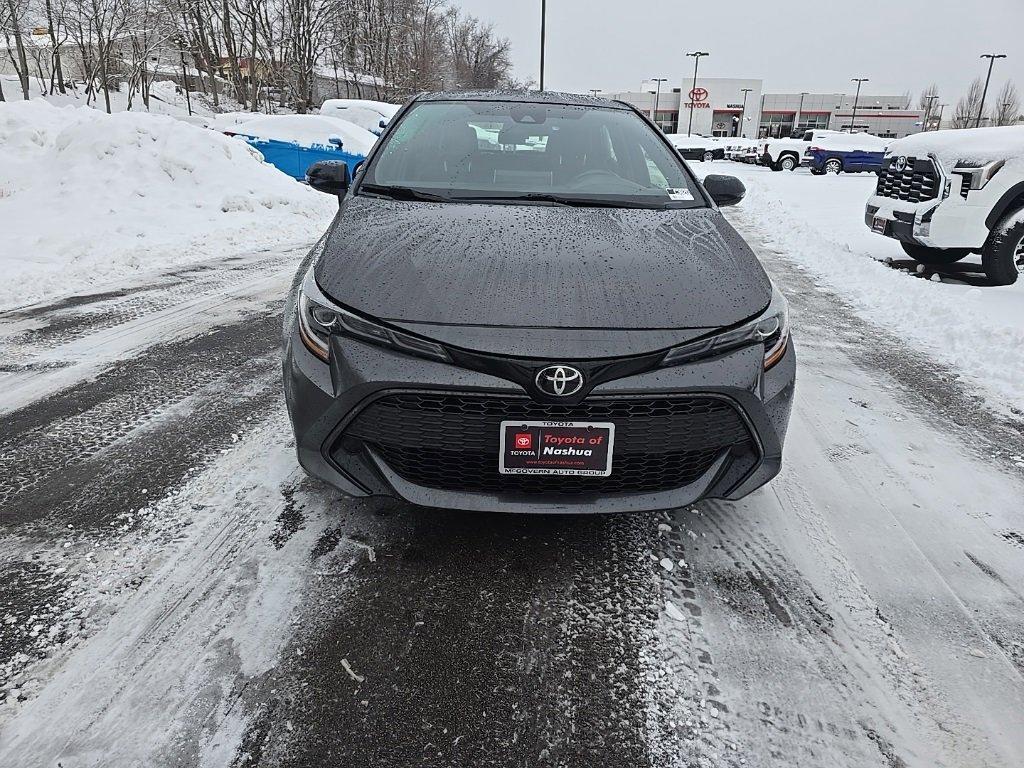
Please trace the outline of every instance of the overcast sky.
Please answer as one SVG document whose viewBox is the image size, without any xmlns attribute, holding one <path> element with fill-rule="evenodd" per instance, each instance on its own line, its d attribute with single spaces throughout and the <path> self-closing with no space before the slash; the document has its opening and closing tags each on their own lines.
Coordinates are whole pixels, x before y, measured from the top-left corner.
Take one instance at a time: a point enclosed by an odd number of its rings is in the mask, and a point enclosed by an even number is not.
<svg viewBox="0 0 1024 768">
<path fill-rule="evenodd" d="M 1010 58 L 996 61 L 990 95 L 1010 77 L 1024 93 L 1024 0 L 816 0 L 812 2 L 747 0 L 548 0 L 546 89 L 585 92 L 589 89 L 636 90 L 644 78 L 667 76 L 675 87 L 692 74 L 692 60 L 683 54 L 698 49 L 712 53 L 700 63 L 700 73 L 709 77 L 746 77 L 764 79 L 766 92 L 852 92 L 851 77 L 870 77 L 866 90 L 883 96 L 910 90 L 915 100 L 928 83 L 938 82 L 942 102 L 954 103 L 975 76 L 984 74 L 988 62 L 977 57 L 983 52 L 1006 53 Z M 453 0 L 461 8 L 493 24 L 500 35 L 511 39 L 516 75 L 538 78 L 540 0 Z"/>
</svg>

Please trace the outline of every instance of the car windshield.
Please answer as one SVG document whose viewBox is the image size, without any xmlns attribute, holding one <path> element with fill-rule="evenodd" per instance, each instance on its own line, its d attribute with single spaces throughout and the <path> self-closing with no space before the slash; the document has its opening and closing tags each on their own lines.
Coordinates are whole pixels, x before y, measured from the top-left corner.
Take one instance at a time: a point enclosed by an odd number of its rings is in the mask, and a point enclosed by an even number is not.
<svg viewBox="0 0 1024 768">
<path fill-rule="evenodd" d="M 566 205 L 659 208 L 706 207 L 706 202 L 681 160 L 652 128 L 630 110 L 589 106 L 495 101 L 428 101 L 415 104 L 393 129 L 367 169 L 358 192 L 446 202 L 465 201 L 535 201 Z"/>
</svg>

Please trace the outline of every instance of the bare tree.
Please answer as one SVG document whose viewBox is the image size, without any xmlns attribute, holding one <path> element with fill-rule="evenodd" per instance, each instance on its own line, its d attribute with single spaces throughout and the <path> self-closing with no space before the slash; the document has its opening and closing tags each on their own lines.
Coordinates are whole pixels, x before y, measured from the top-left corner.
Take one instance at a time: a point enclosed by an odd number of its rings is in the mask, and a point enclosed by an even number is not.
<svg viewBox="0 0 1024 768">
<path fill-rule="evenodd" d="M 980 108 L 984 86 L 984 80 L 979 76 L 971 84 L 966 94 L 957 101 L 952 118 L 951 124 L 953 128 L 967 128 L 976 117 Z"/>
<path fill-rule="evenodd" d="M 1015 125 L 1021 116 L 1021 106 L 1019 94 L 1012 81 L 1007 81 L 996 97 L 996 103 L 992 113 L 992 124 L 999 126 Z"/>
<path fill-rule="evenodd" d="M 29 75 L 28 62 L 22 34 L 28 11 L 27 3 L 23 0 L 4 0 L 4 4 L 0 13 L 0 26 L 3 30 L 9 56 L 19 78 L 24 100 L 29 100 Z M 16 57 L 10 53 L 10 49 L 12 38 L 16 52 Z"/>
</svg>

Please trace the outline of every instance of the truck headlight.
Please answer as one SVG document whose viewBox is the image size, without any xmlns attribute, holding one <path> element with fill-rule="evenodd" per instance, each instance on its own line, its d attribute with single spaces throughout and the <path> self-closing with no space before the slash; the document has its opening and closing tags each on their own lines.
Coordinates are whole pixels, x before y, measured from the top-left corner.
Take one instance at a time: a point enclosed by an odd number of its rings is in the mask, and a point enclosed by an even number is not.
<svg viewBox="0 0 1024 768">
<path fill-rule="evenodd" d="M 738 327 L 681 345 L 668 351 L 662 361 L 663 366 L 677 365 L 718 356 L 745 347 L 760 344 L 764 351 L 763 366 L 766 371 L 782 360 L 788 347 L 790 332 L 788 302 L 773 284 L 771 301 L 768 308 L 758 317 Z"/>
<path fill-rule="evenodd" d="M 1005 160 L 996 160 L 981 166 L 976 166 L 962 161 L 957 163 L 953 173 L 963 178 L 963 190 L 982 190 L 988 182 L 1005 164 Z"/>
</svg>

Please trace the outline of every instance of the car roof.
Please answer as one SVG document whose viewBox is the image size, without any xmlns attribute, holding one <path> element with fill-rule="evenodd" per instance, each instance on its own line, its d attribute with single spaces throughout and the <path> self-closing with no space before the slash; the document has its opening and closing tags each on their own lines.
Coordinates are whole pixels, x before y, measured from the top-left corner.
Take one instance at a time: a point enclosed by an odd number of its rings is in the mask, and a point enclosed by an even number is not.
<svg viewBox="0 0 1024 768">
<path fill-rule="evenodd" d="M 414 97 L 414 101 L 501 101 L 531 104 L 551 104 L 577 106 L 585 106 L 631 110 L 630 106 L 626 103 L 588 95 L 548 91 L 526 91 L 479 90 L 475 91 L 448 91 L 421 93 Z"/>
</svg>

